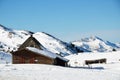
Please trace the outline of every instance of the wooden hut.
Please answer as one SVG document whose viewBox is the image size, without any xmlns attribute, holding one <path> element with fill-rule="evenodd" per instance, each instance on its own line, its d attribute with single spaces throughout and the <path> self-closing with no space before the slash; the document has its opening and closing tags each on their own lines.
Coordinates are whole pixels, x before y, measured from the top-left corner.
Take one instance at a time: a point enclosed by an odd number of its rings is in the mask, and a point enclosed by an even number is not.
<svg viewBox="0 0 120 80">
<path fill-rule="evenodd" d="M 27 47 L 32 47 L 42 50 L 42 46 L 43 47 L 39 41 L 37 40 L 31 35 L 19 48 L 17 49 L 19 50 L 23 49 Z"/>
<path fill-rule="evenodd" d="M 54 53 L 48 51 L 41 45 L 39 41 L 38 41 L 32 36 L 30 36 L 18 49 L 17 51 L 13 52 L 12 53 L 13 58 L 12 56 L 13 65 L 14 64 L 28 64 L 26 63 L 31 64 L 29 63 L 34 64 L 49 64 L 54 65 L 67 66 L 67 64 L 68 60 L 62 57 L 61 56 Z"/>
</svg>

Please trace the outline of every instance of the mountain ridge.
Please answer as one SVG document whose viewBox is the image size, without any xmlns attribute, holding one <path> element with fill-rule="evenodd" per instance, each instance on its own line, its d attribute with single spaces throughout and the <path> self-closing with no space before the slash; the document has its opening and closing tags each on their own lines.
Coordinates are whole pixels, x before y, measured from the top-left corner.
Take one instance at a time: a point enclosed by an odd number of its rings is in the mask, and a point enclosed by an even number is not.
<svg viewBox="0 0 120 80">
<path fill-rule="evenodd" d="M 112 49 L 116 49 L 116 51 L 119 47 L 120 48 L 119 44 L 117 44 L 117 45 L 111 42 L 102 40 L 102 39 L 96 36 L 94 36 L 87 38 L 83 38 L 83 39 L 71 42 L 65 42 L 45 32 L 37 32 L 35 33 L 31 31 L 23 30 L 14 30 L 6 27 L 0 24 L 0 51 L 8 52 L 17 50 L 22 43 L 31 35 L 34 35 L 35 38 L 42 43 L 42 45 L 50 51 L 54 53 L 61 54 L 63 56 L 71 54 L 75 54 L 81 52 L 92 52 L 97 51 L 99 52 L 112 51 Z"/>
<path fill-rule="evenodd" d="M 70 48 L 72 47 L 71 44 L 65 42 L 47 33 L 43 32 L 38 32 L 34 33 L 30 31 L 22 30 L 12 30 L 3 26 L 0 26 L 1 27 L 0 30 L 0 34 L 1 32 L 0 37 L 0 42 L 1 42 L 0 46 L 1 46 L 0 50 L 3 51 L 7 52 L 16 51 L 23 42 L 31 36 L 29 35 L 34 35 L 35 38 L 42 43 L 42 45 L 50 51 L 54 53 L 61 54 L 63 56 L 75 53 L 76 53 L 78 52 L 74 49 L 76 48 Z M 3 45 L 4 44 L 6 45 Z"/>
<path fill-rule="evenodd" d="M 117 44 L 107 41 L 104 40 L 96 36 L 91 36 L 93 37 L 83 38 L 80 40 L 75 41 L 71 42 L 71 43 L 79 48 L 80 47 L 81 47 L 88 50 L 92 52 L 103 52 L 107 51 L 108 52 L 114 50 L 112 49 L 118 50 L 116 49 L 120 48 L 120 46 L 117 45 Z"/>
</svg>

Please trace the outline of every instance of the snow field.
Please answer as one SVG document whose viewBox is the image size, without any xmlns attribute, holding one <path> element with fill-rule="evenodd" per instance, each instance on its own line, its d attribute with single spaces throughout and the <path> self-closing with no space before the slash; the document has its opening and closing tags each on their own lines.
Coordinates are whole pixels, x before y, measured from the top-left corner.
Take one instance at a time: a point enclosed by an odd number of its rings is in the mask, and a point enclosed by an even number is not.
<svg viewBox="0 0 120 80">
<path fill-rule="evenodd" d="M 2 65 L 1 63 L 0 68 L 0 80 L 81 80 L 79 79 L 84 80 L 119 80 L 120 78 L 120 73 L 115 71 L 118 71 L 113 69 L 107 70 L 108 69 L 103 70 L 97 69 L 91 69 L 75 68 L 69 68 L 57 66 L 48 65 L 36 64 L 18 64 L 6 65 Z M 120 64 L 119 62 L 119 66 L 120 68 Z"/>
<path fill-rule="evenodd" d="M 119 62 L 120 56 L 120 51 L 116 51 L 118 52 L 100 53 L 80 53 L 77 55 L 72 55 L 65 57 L 70 60 L 69 63 L 72 67 L 63 67 L 51 65 L 37 64 L 0 64 L 0 80 L 120 80 L 120 60 Z M 84 60 L 96 59 L 100 59 L 101 58 L 106 58 L 107 60 L 107 64 L 91 64 L 92 68 L 90 68 L 86 65 L 83 65 L 82 62 L 84 63 Z M 73 64 L 77 61 L 80 64 Z"/>
<path fill-rule="evenodd" d="M 107 60 L 108 65 L 109 63 L 120 62 L 120 51 L 115 51 L 117 52 L 106 52 L 102 53 L 98 52 L 94 53 L 78 53 L 78 55 L 75 54 L 64 57 L 67 58 L 69 60 L 70 60 L 68 64 L 71 66 L 75 67 L 76 66 L 80 67 L 83 66 L 84 66 L 85 62 L 85 60 L 92 60 L 106 58 Z"/>
</svg>

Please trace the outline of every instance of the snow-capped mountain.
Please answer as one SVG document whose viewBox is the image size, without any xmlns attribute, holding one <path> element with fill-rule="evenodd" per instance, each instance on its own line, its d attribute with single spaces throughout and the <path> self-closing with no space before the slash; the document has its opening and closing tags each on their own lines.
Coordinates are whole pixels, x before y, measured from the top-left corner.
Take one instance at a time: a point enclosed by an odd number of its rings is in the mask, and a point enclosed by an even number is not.
<svg viewBox="0 0 120 80">
<path fill-rule="evenodd" d="M 56 38 L 51 35 L 44 32 L 38 32 L 34 34 L 33 33 L 33 37 L 35 37 L 47 50 L 52 52 L 55 53 L 59 54 L 63 56 L 75 53 L 77 53 L 76 49 L 70 44 L 62 41 Z"/>
<path fill-rule="evenodd" d="M 22 43 L 29 37 L 31 36 L 29 35 L 33 34 L 33 37 L 35 37 L 47 50 L 52 52 L 55 53 L 61 54 L 63 56 L 75 53 L 77 53 L 76 49 L 70 44 L 62 41 L 56 38 L 51 35 L 44 32 L 40 32 L 34 33 L 29 31 L 21 30 L 13 30 L 5 27 L 1 25 L 0 26 L 0 51 L 2 51 L 9 52 L 13 50 L 17 50 Z"/>
<path fill-rule="evenodd" d="M 23 30 L 14 30 L 7 28 L 2 25 L 0 25 L 0 50 L 2 51 L 9 52 L 13 50 L 16 50 L 21 44 L 21 42 L 22 44 L 27 37 L 28 39 L 28 36 L 32 34 L 32 32 Z"/>
<path fill-rule="evenodd" d="M 119 45 L 112 43 L 108 41 L 105 41 L 100 38 L 96 36 L 93 36 L 88 38 L 84 38 L 82 39 L 77 41 L 73 41 L 72 44 L 81 49 L 82 48 L 87 50 L 91 52 L 106 52 L 107 50 L 107 52 L 119 49 L 120 47 Z"/>
<path fill-rule="evenodd" d="M 63 41 L 49 34 L 44 32 L 40 32 L 34 33 L 30 31 L 22 30 L 15 30 L 7 28 L 2 25 L 0 25 L 0 51 L 9 52 L 14 50 L 14 51 L 18 49 L 21 44 L 23 44 L 24 41 L 29 38 L 31 34 L 49 51 L 55 53 L 61 54 L 63 56 L 71 54 L 73 54 L 83 51 L 88 52 L 92 52 L 96 51 L 99 52 L 112 51 L 113 49 L 118 50 L 116 49 L 120 48 L 120 44 L 115 44 L 108 41 L 105 41 L 98 37 L 94 36 L 89 38 L 85 38 L 78 41 L 76 41 L 69 43 Z"/>
</svg>

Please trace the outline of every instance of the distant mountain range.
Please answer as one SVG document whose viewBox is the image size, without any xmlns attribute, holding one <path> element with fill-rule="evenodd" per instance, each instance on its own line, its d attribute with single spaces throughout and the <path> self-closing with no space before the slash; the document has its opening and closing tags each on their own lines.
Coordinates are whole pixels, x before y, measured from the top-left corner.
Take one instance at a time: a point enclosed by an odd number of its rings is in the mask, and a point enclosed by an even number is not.
<svg viewBox="0 0 120 80">
<path fill-rule="evenodd" d="M 119 50 L 120 48 L 120 44 L 116 44 L 108 41 L 105 41 L 98 37 L 94 36 L 71 42 L 65 42 L 49 34 L 44 32 L 40 32 L 34 33 L 32 31 L 20 30 L 16 30 L 10 29 L 2 25 L 0 25 L 0 51 L 7 52 L 13 51 L 17 50 L 22 43 L 31 35 L 32 35 L 38 40 L 40 41 L 38 42 L 42 42 L 41 43 L 48 51 L 59 54 L 63 56 L 65 56 L 71 54 L 75 54 L 79 52 L 104 52 L 108 51 L 107 52 L 115 50 Z"/>
<path fill-rule="evenodd" d="M 76 47 L 85 49 L 91 52 L 106 52 L 115 51 L 120 49 L 120 45 L 118 44 L 113 43 L 108 41 L 104 41 L 104 40 L 96 36 L 93 36 L 88 38 L 84 38 L 82 39 L 77 41 L 73 41 L 72 44 L 74 44 Z"/>
</svg>

